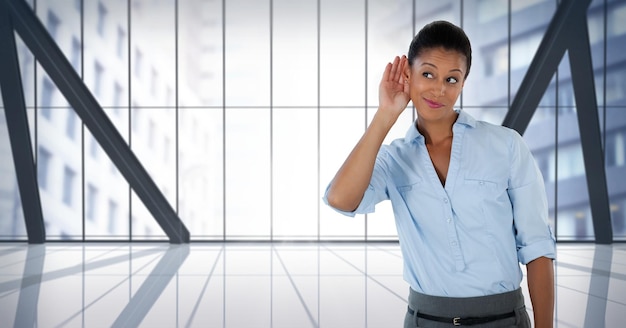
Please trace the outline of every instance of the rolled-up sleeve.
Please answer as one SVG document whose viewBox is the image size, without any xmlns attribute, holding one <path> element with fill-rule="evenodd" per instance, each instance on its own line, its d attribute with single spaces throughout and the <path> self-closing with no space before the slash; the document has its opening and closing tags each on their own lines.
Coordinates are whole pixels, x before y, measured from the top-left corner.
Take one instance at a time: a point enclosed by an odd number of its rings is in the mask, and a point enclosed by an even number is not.
<svg viewBox="0 0 626 328">
<path fill-rule="evenodd" d="M 513 140 L 511 146 L 512 155 L 511 172 L 508 193 L 512 204 L 514 225 L 516 232 L 516 244 L 519 263 L 526 264 L 539 257 L 555 258 L 555 240 L 548 222 L 548 207 L 546 193 L 542 176 L 525 142 L 517 132 L 513 132 Z"/>
<path fill-rule="evenodd" d="M 328 191 L 330 187 L 330 182 L 326 188 L 323 199 L 324 203 L 332 208 L 336 211 L 346 216 L 353 217 L 357 214 L 373 213 L 375 210 L 375 205 L 384 200 L 388 199 L 387 185 L 385 177 L 387 176 L 387 166 L 385 160 L 387 157 L 387 153 L 382 149 L 378 153 L 370 182 L 359 205 L 355 210 L 350 212 L 337 209 L 331 206 L 328 202 Z"/>
</svg>

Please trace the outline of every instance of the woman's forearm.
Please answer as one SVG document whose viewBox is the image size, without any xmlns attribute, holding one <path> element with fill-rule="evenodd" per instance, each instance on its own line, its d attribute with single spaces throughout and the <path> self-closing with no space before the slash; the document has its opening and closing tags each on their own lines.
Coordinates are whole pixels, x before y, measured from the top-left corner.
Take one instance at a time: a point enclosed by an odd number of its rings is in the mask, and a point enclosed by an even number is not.
<svg viewBox="0 0 626 328">
<path fill-rule="evenodd" d="M 535 326 L 537 328 L 553 327 L 554 299 L 554 271 L 552 258 L 540 257 L 527 264 L 527 276 L 529 291 L 533 309 Z"/>
</svg>

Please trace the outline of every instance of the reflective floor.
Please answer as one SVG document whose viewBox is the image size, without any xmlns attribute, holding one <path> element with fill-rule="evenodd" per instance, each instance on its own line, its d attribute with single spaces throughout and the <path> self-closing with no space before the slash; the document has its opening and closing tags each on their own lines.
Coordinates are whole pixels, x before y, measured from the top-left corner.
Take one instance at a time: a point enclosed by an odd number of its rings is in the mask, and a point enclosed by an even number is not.
<svg viewBox="0 0 626 328">
<path fill-rule="evenodd" d="M 298 327 L 401 327 L 407 303 L 408 286 L 402 279 L 402 258 L 397 244 L 370 243 L 292 244 L 278 243 L 244 244 L 240 243 L 175 245 L 161 244 L 50 244 L 35 246 L 17 244 L 0 244 L 0 327 Z M 626 318 L 626 243 L 607 246 L 559 244 L 556 266 L 556 327 L 624 327 Z M 524 281 L 522 285 L 531 317 L 532 309 Z"/>
</svg>

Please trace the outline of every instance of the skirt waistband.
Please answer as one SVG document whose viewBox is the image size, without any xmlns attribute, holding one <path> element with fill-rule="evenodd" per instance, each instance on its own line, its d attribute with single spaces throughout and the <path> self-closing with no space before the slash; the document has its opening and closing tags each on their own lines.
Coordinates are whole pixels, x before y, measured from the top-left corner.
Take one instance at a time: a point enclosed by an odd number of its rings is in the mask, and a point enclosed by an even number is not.
<svg viewBox="0 0 626 328">
<path fill-rule="evenodd" d="M 425 313 L 431 315 L 447 317 L 479 316 L 510 312 L 524 306 L 524 297 L 520 288 L 514 291 L 491 295 L 474 297 L 445 297 L 422 294 L 410 289 L 409 300 L 409 307 L 416 312 Z"/>
</svg>

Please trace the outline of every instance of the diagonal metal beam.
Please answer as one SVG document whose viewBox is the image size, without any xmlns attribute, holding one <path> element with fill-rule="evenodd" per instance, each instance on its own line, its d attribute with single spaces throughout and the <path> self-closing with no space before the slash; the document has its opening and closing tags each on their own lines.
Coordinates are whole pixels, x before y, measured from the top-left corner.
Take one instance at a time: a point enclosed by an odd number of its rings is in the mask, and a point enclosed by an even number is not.
<svg viewBox="0 0 626 328">
<path fill-rule="evenodd" d="M 529 123 L 549 83 L 564 55 L 566 49 L 568 51 L 575 96 L 588 190 L 596 243 L 603 244 L 610 244 L 613 238 L 604 161 L 593 74 L 593 67 L 590 48 L 587 21 L 587 10 L 592 0 L 570 0 L 561 2 L 544 36 L 505 118 L 502 125 L 512 128 L 523 134 Z"/>
<path fill-rule="evenodd" d="M 570 34 L 578 36 L 572 39 L 569 53 L 571 72 L 579 125 L 579 130 L 584 162 L 596 243 L 601 244 L 610 244 L 613 238 L 608 191 L 604 160 L 604 156 L 601 139 L 601 135 L 594 81 L 591 53 L 586 14 L 578 18 L 578 23 L 571 27 Z"/>
<path fill-rule="evenodd" d="M 95 98 L 82 81 L 53 39 L 25 1 L 21 0 L 0 0 L 4 2 L 13 20 L 14 28 L 63 95 L 104 150 L 169 238 L 170 243 L 184 243 L 189 242 L 189 232 L 176 213 L 124 140 Z"/>
<path fill-rule="evenodd" d="M 0 1 L 0 83 L 5 109 L 5 114 L 16 174 L 28 239 L 31 244 L 45 243 L 45 228 L 37 180 L 27 115 L 16 47 L 15 37 L 13 29 L 12 19 L 4 3 Z"/>
</svg>

